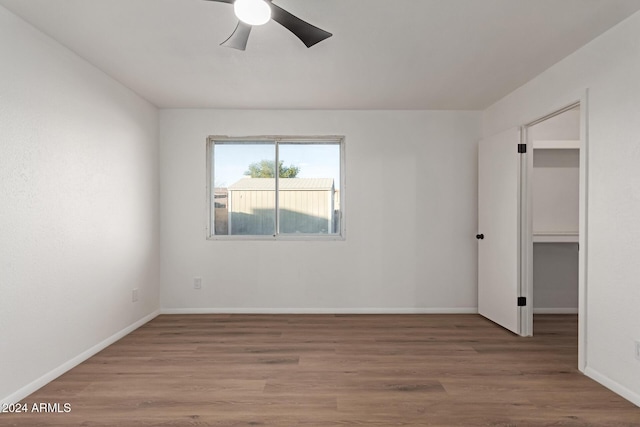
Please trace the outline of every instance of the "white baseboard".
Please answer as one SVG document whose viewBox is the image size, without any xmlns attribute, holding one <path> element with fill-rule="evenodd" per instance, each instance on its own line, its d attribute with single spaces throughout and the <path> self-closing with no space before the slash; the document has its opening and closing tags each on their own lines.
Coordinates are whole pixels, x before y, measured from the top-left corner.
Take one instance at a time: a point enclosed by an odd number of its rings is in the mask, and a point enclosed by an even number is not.
<svg viewBox="0 0 640 427">
<path fill-rule="evenodd" d="M 586 376 L 587 376 L 619 395 L 628 400 L 635 405 L 640 407 L 640 394 L 637 393 L 629 389 L 615 381 L 607 377 L 596 370 L 592 368 L 587 366 L 584 372 Z"/>
<path fill-rule="evenodd" d="M 78 365 L 104 349 L 115 342 L 127 335 L 156 317 L 160 314 L 160 310 L 157 310 L 148 315 L 97 344 L 37 379 L 13 393 L 5 397 L 0 400 L 0 405 L 16 403 L 33 393 L 55 379 Z"/>
<path fill-rule="evenodd" d="M 478 314 L 477 307 L 469 308 L 271 308 L 254 307 L 250 308 L 161 308 L 161 314 Z"/>
<path fill-rule="evenodd" d="M 574 307 L 558 308 L 535 308 L 534 306 L 533 313 L 536 314 L 578 314 L 578 308 Z"/>
</svg>

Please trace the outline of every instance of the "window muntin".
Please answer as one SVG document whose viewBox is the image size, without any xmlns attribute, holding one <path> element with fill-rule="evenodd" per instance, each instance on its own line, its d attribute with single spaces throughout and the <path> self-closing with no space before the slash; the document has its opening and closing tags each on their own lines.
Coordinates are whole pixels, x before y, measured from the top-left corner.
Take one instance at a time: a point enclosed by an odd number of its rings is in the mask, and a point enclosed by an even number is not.
<svg viewBox="0 0 640 427">
<path fill-rule="evenodd" d="M 209 191 L 209 217 L 208 237 L 216 239 L 269 238 L 340 239 L 344 237 L 344 145 L 342 137 L 295 138 L 291 137 L 257 138 L 210 137 L 208 141 Z"/>
</svg>

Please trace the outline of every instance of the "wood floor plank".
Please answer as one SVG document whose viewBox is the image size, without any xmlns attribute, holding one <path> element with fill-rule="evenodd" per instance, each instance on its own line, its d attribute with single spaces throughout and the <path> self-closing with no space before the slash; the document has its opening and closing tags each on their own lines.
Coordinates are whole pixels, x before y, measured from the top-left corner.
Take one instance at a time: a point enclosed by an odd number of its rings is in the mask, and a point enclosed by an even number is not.
<svg viewBox="0 0 640 427">
<path fill-rule="evenodd" d="M 157 426 L 405 426 L 570 426 L 640 426 L 640 409 L 577 371 L 577 316 L 536 315 L 534 338 L 520 338 L 476 315 L 221 315 L 161 315 L 23 400 L 27 403 L 71 404 L 71 413 L 40 413 L 0 414 L 0 426 L 119 426 L 134 427 Z"/>
</svg>

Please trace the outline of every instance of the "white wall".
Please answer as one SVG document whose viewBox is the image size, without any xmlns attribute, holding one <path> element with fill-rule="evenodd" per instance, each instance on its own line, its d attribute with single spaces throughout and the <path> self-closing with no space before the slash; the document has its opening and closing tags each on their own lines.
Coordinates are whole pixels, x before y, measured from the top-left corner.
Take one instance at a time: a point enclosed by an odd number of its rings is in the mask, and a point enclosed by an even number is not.
<svg viewBox="0 0 640 427">
<path fill-rule="evenodd" d="M 634 359 L 634 340 L 640 340 L 640 221 L 640 193 L 637 186 L 640 181 L 640 66 L 640 12 L 631 17 L 562 61 L 486 110 L 483 121 L 483 135 L 491 135 L 510 127 L 523 124 L 579 99 L 585 89 L 589 88 L 588 115 L 588 194 L 587 267 L 588 271 L 587 286 L 588 303 L 584 314 L 587 318 L 586 361 L 586 373 L 636 403 L 640 406 L 640 360 Z"/>
<path fill-rule="evenodd" d="M 480 131 L 480 112 L 251 111 L 187 110 L 162 110 L 160 114 L 161 130 L 161 246 L 162 308 L 169 312 L 243 311 L 256 312 L 356 312 L 475 311 L 477 304 L 477 243 L 474 237 L 477 231 L 477 143 Z M 236 136 L 270 134 L 295 135 L 318 135 L 337 134 L 346 136 L 346 241 L 301 242 L 283 241 L 209 241 L 205 239 L 206 213 L 206 137 L 213 134 Z M 192 281 L 196 275 L 203 278 L 202 290 L 193 290 Z"/>
<path fill-rule="evenodd" d="M 543 121 L 529 128 L 529 134 L 532 140 L 580 140 L 580 109 L 576 108 L 571 110 L 567 111 Z"/>
<path fill-rule="evenodd" d="M 545 313 L 560 314 L 577 313 L 578 307 L 578 243 L 533 243 L 533 295 L 534 313 Z"/>
<path fill-rule="evenodd" d="M 159 308 L 159 264 L 158 113 L 154 107 L 57 43 L 31 27 L 0 6 L 0 189 L 0 388 L 0 402 L 19 400 L 92 353 L 116 335 L 137 325 Z M 140 299 L 136 304 L 131 301 L 131 288 L 139 288 Z"/>
</svg>

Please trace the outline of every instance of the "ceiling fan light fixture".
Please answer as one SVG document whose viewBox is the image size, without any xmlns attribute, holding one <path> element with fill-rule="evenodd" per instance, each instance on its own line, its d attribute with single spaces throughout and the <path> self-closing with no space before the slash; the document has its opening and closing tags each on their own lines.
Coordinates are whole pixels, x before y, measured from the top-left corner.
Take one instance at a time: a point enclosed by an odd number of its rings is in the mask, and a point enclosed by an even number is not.
<svg viewBox="0 0 640 427">
<path fill-rule="evenodd" d="M 271 8 L 266 0 L 236 0 L 234 3 L 234 11 L 236 16 L 243 22 L 253 26 L 262 25 L 268 22 L 271 18 Z"/>
</svg>

